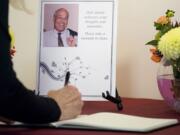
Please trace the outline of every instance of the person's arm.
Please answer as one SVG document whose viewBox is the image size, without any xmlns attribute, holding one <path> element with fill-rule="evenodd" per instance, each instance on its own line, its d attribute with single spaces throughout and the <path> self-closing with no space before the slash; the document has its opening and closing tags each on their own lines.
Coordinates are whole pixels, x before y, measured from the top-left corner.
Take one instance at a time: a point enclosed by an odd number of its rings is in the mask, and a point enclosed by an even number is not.
<svg viewBox="0 0 180 135">
<path fill-rule="evenodd" d="M 13 66 L 11 61 L 10 50 L 10 38 L 8 30 L 8 0 L 1 0 L 0 3 L 0 115 L 9 119 L 20 121 L 28 123 L 46 123 L 54 121 L 59 120 L 61 112 L 57 103 L 52 99 L 39 96 L 37 96 L 31 91 L 24 87 L 18 80 L 14 71 L 13 70 Z"/>
<path fill-rule="evenodd" d="M 9 86 L 7 87 L 0 87 L 4 89 L 2 89 L 0 99 L 0 115 L 9 119 L 10 119 L 27 123 L 47 123 L 59 120 L 60 115 L 60 111 L 59 107 L 56 102 L 52 99 L 39 96 L 37 96 L 31 91 L 26 89 L 20 82 L 16 81 L 14 81 L 14 84 L 10 83 L 6 84 Z"/>
<path fill-rule="evenodd" d="M 72 86 L 67 86 L 61 89 L 56 90 L 52 91 L 49 91 L 48 96 L 50 97 L 44 97 L 35 95 L 33 91 L 27 89 L 16 77 L 11 60 L 10 51 L 10 39 L 8 29 L 8 0 L 1 0 L 0 3 L 0 118 L 3 118 L 3 120 L 9 119 L 19 121 L 26 123 L 47 123 L 55 121 L 60 120 L 70 119 L 78 116 L 81 112 L 83 106 L 83 102 L 81 99 L 81 95 L 76 87 Z"/>
</svg>

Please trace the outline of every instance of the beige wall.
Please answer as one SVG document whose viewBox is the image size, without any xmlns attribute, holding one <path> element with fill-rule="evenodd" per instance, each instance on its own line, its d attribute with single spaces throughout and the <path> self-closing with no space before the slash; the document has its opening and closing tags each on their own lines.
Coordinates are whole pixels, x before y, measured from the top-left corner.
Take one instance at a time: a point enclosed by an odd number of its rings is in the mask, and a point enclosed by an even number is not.
<svg viewBox="0 0 180 135">
<path fill-rule="evenodd" d="M 156 74 L 158 65 L 151 61 L 149 57 L 150 57 L 149 48 L 143 44 L 145 43 L 153 38 L 155 31 L 153 25 L 153 21 L 158 17 L 164 14 L 167 9 L 172 9 L 176 11 L 175 17 L 180 21 L 180 7 L 179 9 L 180 1 L 178 0 L 119 0 L 118 23 L 118 36 L 117 59 L 117 86 L 119 90 L 120 95 L 124 97 L 130 97 L 153 98 L 157 99 L 161 98 L 157 87 L 156 78 Z M 34 15 L 28 15 L 10 8 L 10 24 L 13 28 L 16 36 L 16 44 L 17 52 L 15 58 L 13 59 L 14 63 L 14 67 L 20 80 L 30 89 L 34 89 L 36 80 L 36 65 L 38 36 L 39 6 L 39 0 L 32 0 L 30 1 L 26 0 L 29 8 L 34 11 Z"/>
</svg>

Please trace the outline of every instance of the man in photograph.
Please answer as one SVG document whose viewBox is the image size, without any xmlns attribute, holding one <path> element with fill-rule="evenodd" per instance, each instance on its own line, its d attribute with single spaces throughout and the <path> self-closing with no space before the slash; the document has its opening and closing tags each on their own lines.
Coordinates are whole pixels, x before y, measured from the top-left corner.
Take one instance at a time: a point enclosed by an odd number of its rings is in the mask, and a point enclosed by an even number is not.
<svg viewBox="0 0 180 135">
<path fill-rule="evenodd" d="M 44 32 L 43 41 L 43 46 L 48 47 L 76 47 L 77 45 L 77 38 L 78 34 L 77 32 L 72 30 L 68 28 L 67 28 L 69 16 L 69 13 L 65 8 L 61 8 L 56 10 L 53 17 L 54 29 L 50 30 L 51 31 L 46 31 Z"/>
</svg>

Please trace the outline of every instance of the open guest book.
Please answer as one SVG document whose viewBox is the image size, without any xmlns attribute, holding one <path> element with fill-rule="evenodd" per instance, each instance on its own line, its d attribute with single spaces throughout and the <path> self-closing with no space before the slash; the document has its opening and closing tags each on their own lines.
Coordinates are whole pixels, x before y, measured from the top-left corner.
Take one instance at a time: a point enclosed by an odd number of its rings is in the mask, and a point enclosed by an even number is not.
<svg viewBox="0 0 180 135">
<path fill-rule="evenodd" d="M 23 124 L 18 122 L 13 124 L 15 126 L 20 126 L 40 127 L 44 127 L 63 128 L 75 129 L 100 130 L 104 130 L 121 131 L 140 132 L 148 132 L 159 129 L 174 125 L 178 123 L 178 120 L 176 119 L 170 119 L 152 118 L 144 117 L 129 115 L 116 113 L 104 112 L 99 112 L 101 113 L 97 113 L 89 115 L 81 115 L 78 117 L 74 119 L 67 120 L 51 123 L 48 125 L 29 125 Z"/>
<path fill-rule="evenodd" d="M 165 127 L 173 125 L 178 123 L 178 120 L 176 119 L 168 119 L 152 118 L 142 117 L 130 115 L 116 113 L 104 112 L 99 112 L 101 113 L 90 114 L 92 115 L 87 115 L 83 116 L 83 115 L 79 117 L 74 119 L 68 120 L 52 123 L 52 126 L 57 127 L 71 128 L 86 129 L 106 130 L 123 131 L 145 132 L 147 132 L 159 129 Z"/>
</svg>

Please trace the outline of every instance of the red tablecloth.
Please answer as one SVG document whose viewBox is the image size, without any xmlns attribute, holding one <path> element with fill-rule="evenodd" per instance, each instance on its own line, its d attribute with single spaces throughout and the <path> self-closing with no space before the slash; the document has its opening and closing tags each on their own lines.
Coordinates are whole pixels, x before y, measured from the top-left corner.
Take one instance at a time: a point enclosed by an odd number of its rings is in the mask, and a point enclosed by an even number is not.
<svg viewBox="0 0 180 135">
<path fill-rule="evenodd" d="M 119 113 L 128 114 L 133 115 L 150 117 L 161 118 L 177 118 L 180 122 L 180 112 L 179 114 L 177 113 L 164 103 L 165 102 L 161 100 L 141 99 L 123 98 L 122 101 L 123 101 L 123 105 L 124 107 L 122 111 L 119 111 Z M 61 129 L 41 128 L 24 128 L 20 127 L 16 128 L 8 127 L 0 127 L 0 135 L 97 135 L 95 134 L 102 135 L 116 135 L 114 134 L 123 135 L 134 135 L 143 134 L 141 133 L 127 132 L 101 131 L 95 131 L 68 129 Z M 86 101 L 83 110 L 83 114 L 89 114 L 99 112 L 118 112 L 116 106 L 112 103 L 111 102 L 99 101 L 98 102 L 92 101 Z M 175 125 L 177 126 L 173 126 L 148 133 L 145 134 L 152 135 L 176 135 L 180 133 L 180 125 Z"/>
</svg>

